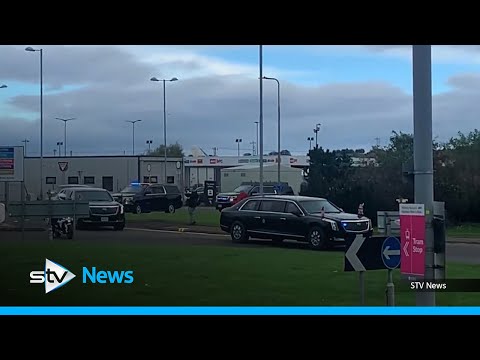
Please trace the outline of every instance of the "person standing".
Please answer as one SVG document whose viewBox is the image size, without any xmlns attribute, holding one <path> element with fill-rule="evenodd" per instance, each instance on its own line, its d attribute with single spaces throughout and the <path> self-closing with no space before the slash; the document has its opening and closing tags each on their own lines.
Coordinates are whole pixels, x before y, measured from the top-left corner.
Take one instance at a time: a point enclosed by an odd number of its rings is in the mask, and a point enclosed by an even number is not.
<svg viewBox="0 0 480 360">
<path fill-rule="evenodd" d="M 188 212 L 190 217 L 190 225 L 194 225 L 196 224 L 195 217 L 195 212 L 197 205 L 198 207 L 199 197 L 197 191 L 191 191 L 190 189 L 190 191 L 186 193 L 187 199 L 186 204 L 188 208 Z"/>
</svg>

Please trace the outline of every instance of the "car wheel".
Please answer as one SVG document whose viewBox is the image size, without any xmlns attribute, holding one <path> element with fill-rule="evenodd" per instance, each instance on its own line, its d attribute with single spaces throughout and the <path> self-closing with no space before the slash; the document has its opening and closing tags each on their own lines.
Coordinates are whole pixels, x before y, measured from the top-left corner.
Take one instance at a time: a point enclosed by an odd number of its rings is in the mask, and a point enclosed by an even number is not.
<svg viewBox="0 0 480 360">
<path fill-rule="evenodd" d="M 245 227 L 241 222 L 237 221 L 232 224 L 231 229 L 231 234 L 232 242 L 237 243 L 243 243 L 247 241 L 248 239 L 248 235 Z"/>
<path fill-rule="evenodd" d="M 142 213 L 143 212 L 142 208 L 140 204 L 137 204 L 135 207 L 135 213 L 138 215 Z"/>
<path fill-rule="evenodd" d="M 275 244 L 279 244 L 283 243 L 284 239 L 283 237 L 279 236 L 274 236 L 272 239 L 273 243 Z"/>
<path fill-rule="evenodd" d="M 319 227 L 312 227 L 309 232 L 307 236 L 307 240 L 311 249 L 317 250 L 321 250 L 327 248 L 329 240 L 325 233 L 323 229 Z"/>
<path fill-rule="evenodd" d="M 114 230 L 117 231 L 123 231 L 125 226 L 125 225 L 123 222 L 122 224 L 118 224 L 114 225 Z"/>
<path fill-rule="evenodd" d="M 167 210 L 164 212 L 172 214 L 175 213 L 175 209 L 176 210 L 174 205 L 173 204 L 169 204 Z"/>
</svg>

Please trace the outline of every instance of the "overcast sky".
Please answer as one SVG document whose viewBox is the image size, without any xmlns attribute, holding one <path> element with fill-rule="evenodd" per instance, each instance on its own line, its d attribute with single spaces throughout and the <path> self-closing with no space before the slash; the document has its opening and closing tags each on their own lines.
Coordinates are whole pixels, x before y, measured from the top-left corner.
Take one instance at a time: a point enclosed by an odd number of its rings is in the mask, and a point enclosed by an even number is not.
<svg viewBox="0 0 480 360">
<path fill-rule="evenodd" d="M 75 155 L 132 154 L 132 125 L 126 121 L 142 119 L 135 127 L 136 153 L 147 149 L 146 140 L 152 140 L 155 147 L 163 142 L 163 83 L 148 81 L 152 76 L 168 79 L 176 76 L 180 81 L 167 83 L 167 143 L 180 142 L 188 154 L 195 144 L 211 154 L 216 146 L 220 155 L 237 155 L 236 138 L 242 138 L 241 152 L 252 152 L 251 142 L 256 140 L 256 126 L 259 116 L 258 46 L 50 46 L 26 44 L 15 46 L 0 45 L 0 83 L 9 86 L 0 90 L 0 145 L 22 145 L 22 139 L 28 139 L 27 155 L 38 155 L 40 147 L 39 53 L 25 52 L 25 47 L 43 48 L 44 110 L 44 154 L 53 154 L 57 141 L 63 141 L 63 123 L 54 118 L 77 118 L 68 123 L 67 146 Z M 264 76 L 277 77 L 281 85 L 282 148 L 297 154 L 305 154 L 309 146 L 307 138 L 313 135 L 314 124 L 321 123 L 318 143 L 327 148 L 370 148 L 379 137 L 381 145 L 385 145 L 393 130 L 408 132 L 413 130 L 411 46 L 263 46 Z M 458 131 L 467 132 L 477 127 L 480 108 L 480 53 L 479 46 L 435 46 L 432 51 L 433 113 L 434 136 L 441 141 L 456 135 Z M 277 150 L 277 89 L 275 81 L 264 81 L 264 152 Z"/>
</svg>

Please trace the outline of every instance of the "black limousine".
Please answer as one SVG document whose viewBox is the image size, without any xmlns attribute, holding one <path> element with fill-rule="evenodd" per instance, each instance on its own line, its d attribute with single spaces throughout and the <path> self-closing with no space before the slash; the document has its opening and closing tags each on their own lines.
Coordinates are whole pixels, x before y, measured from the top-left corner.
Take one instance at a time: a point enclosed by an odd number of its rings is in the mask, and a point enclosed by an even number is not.
<svg viewBox="0 0 480 360">
<path fill-rule="evenodd" d="M 223 231 L 230 233 L 233 242 L 245 242 L 250 238 L 271 239 L 276 242 L 281 242 L 285 239 L 290 239 L 308 243 L 312 249 L 326 249 L 336 242 L 360 235 L 369 236 L 373 233 L 372 221 L 362 215 L 346 213 L 340 208 L 325 198 L 279 195 L 263 195 L 245 199 L 231 207 L 223 210 L 220 217 L 220 226 Z"/>
</svg>

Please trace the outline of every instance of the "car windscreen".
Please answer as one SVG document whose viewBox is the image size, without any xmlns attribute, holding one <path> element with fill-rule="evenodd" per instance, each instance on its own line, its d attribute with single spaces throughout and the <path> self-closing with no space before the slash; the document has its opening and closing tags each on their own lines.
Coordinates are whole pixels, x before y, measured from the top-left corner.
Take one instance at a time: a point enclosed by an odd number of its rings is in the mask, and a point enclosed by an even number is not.
<svg viewBox="0 0 480 360">
<path fill-rule="evenodd" d="M 321 213 L 323 208 L 324 213 L 339 213 L 341 212 L 339 208 L 338 208 L 327 200 L 307 200 L 303 201 L 300 201 L 300 203 L 307 213 L 313 214 L 316 213 Z"/>
<path fill-rule="evenodd" d="M 128 186 L 121 190 L 121 193 L 137 193 L 141 191 L 143 187 L 141 186 Z"/>
<path fill-rule="evenodd" d="M 248 192 L 248 190 L 252 187 L 248 185 L 243 185 L 238 187 L 233 191 L 236 193 L 244 192 Z"/>
<path fill-rule="evenodd" d="M 111 195 L 108 191 L 76 191 L 75 196 L 77 201 L 113 201 L 113 199 Z"/>
</svg>

